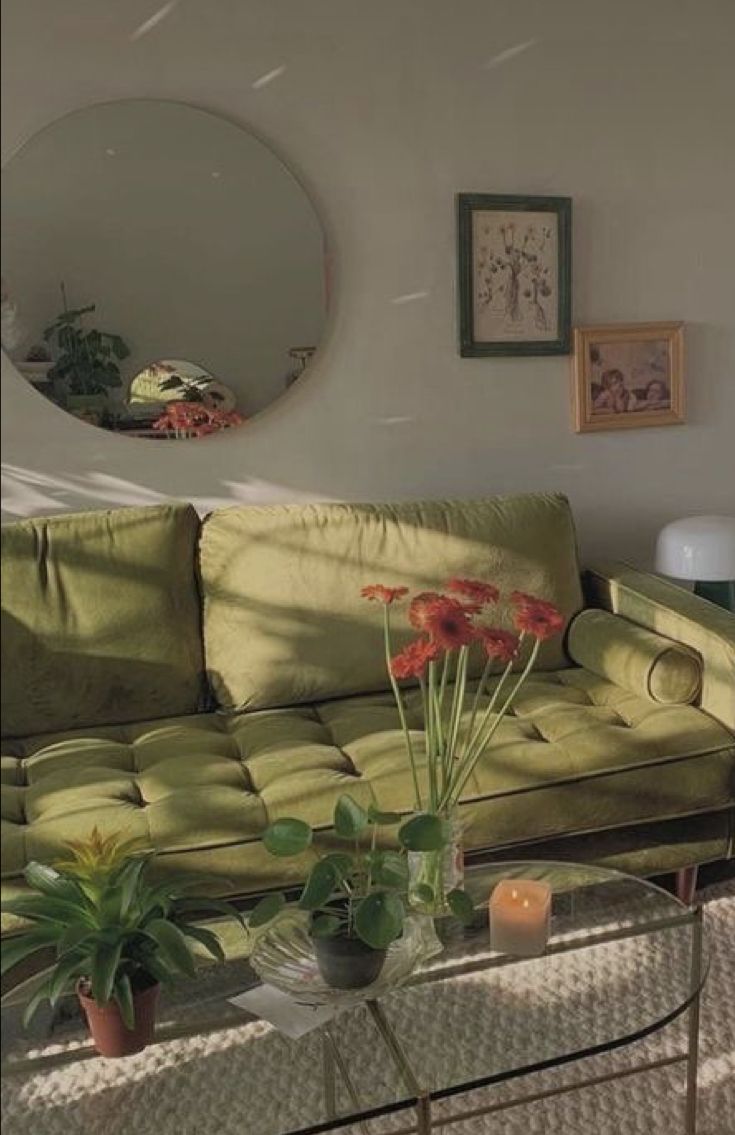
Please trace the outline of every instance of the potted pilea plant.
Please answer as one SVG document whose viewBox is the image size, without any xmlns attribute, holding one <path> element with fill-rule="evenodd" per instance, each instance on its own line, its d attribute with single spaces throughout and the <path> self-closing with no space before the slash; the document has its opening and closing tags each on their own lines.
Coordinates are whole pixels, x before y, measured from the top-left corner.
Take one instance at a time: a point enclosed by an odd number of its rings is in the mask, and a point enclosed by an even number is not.
<svg viewBox="0 0 735 1135">
<path fill-rule="evenodd" d="M 202 885 L 201 877 L 189 876 L 155 884 L 147 879 L 154 853 L 134 841 L 123 842 L 118 835 L 102 836 L 95 828 L 88 840 L 68 842 L 72 858 L 53 867 L 32 861 L 25 870 L 26 883 L 38 893 L 3 902 L 2 909 L 31 923 L 30 927 L 2 942 L 2 974 L 39 951 L 53 951 L 56 956 L 25 1011 L 26 1026 L 44 1000 L 55 1006 L 63 994 L 76 990 L 96 1048 L 102 1056 L 117 1057 L 140 1051 L 153 1039 L 156 1003 L 161 985 L 182 976 L 195 977 L 196 967 L 192 944 L 196 942 L 218 961 L 224 961 L 223 952 L 215 933 L 189 919 L 215 913 L 230 915 L 242 923 L 240 914 L 230 903 L 192 896 L 192 888 Z"/>
<path fill-rule="evenodd" d="M 71 412 L 79 414 L 102 413 L 109 399 L 109 390 L 121 386 L 119 362 L 128 357 L 131 352 L 120 335 L 84 328 L 84 317 L 96 311 L 96 305 L 92 304 L 76 309 L 68 308 L 65 286 L 61 284 L 63 310 L 43 334 L 44 341 L 55 346 L 58 352 L 54 365 L 48 373 L 48 377 L 62 396 L 65 407 Z"/>
<path fill-rule="evenodd" d="M 326 983 L 337 989 L 360 989 L 374 982 L 382 970 L 388 947 L 401 937 L 409 907 L 407 901 L 408 876 L 407 852 L 441 850 L 447 839 L 446 825 L 437 815 L 419 814 L 406 821 L 398 813 L 382 812 L 372 804 L 366 809 L 345 793 L 335 802 L 333 828 L 345 847 L 320 853 L 310 871 L 297 905 L 310 914 L 310 932 L 319 969 Z M 287 857 L 303 854 L 313 843 L 314 831 L 305 821 L 294 818 L 280 818 L 265 831 L 262 843 L 274 856 Z M 281 892 L 265 896 L 252 911 L 248 923 L 251 931 L 268 924 L 283 911 L 287 900 Z M 460 918 L 469 922 L 474 911 L 466 893 L 458 889 L 446 896 L 452 910 Z M 378 848 L 378 828 L 398 825 L 396 849 Z"/>
</svg>

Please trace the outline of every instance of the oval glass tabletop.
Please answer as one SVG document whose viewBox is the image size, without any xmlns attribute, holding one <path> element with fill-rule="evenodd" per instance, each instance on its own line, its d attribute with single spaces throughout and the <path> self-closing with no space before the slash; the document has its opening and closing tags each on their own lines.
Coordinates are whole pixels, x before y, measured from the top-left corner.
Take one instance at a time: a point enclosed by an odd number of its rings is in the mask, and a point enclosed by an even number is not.
<svg viewBox="0 0 735 1135">
<path fill-rule="evenodd" d="M 227 998 L 259 981 L 243 958 L 204 971 L 201 978 L 165 992 L 158 1039 L 162 1041 L 239 1027 L 228 1046 L 233 1068 L 231 1091 L 247 1104 L 251 1131 L 260 1135 L 299 1135 L 336 1129 L 350 1122 L 369 1132 L 378 1131 L 367 1119 L 415 1107 L 418 1099 L 435 1101 L 603 1052 L 642 1038 L 679 1017 L 698 994 L 706 976 L 707 960 L 700 915 L 654 884 L 607 869 L 563 863 L 520 861 L 468 867 L 464 884 L 475 905 L 476 921 L 467 929 L 452 921 L 437 924 L 443 950 L 423 963 L 406 984 L 360 1006 L 338 1007 L 330 1020 L 295 1040 L 283 1035 L 252 1013 L 234 1007 Z M 551 934 L 542 956 L 518 958 L 492 950 L 488 924 L 488 899 L 503 879 L 544 881 L 552 887 Z M 51 1064 L 74 1064 L 92 1054 L 79 1027 L 69 1024 L 48 1039 L 26 1042 L 15 1029 L 6 1048 L 5 1069 L 41 1074 Z M 2 1010 L 5 1026 L 12 1008 Z"/>
</svg>

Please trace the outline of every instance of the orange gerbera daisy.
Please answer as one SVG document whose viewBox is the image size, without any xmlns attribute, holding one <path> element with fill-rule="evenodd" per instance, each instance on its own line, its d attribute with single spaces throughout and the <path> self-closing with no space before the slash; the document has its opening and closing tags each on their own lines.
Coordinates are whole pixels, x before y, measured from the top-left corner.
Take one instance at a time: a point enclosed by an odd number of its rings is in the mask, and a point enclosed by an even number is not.
<svg viewBox="0 0 735 1135">
<path fill-rule="evenodd" d="M 405 596 L 408 592 L 408 587 L 387 587 L 381 584 L 366 585 L 361 590 L 362 597 L 372 601 L 376 601 L 385 605 L 389 605 Z"/>
<path fill-rule="evenodd" d="M 420 677 L 424 672 L 429 662 L 436 660 L 440 652 L 438 645 L 430 639 L 420 638 L 411 642 L 397 655 L 391 659 L 390 665 L 393 676 L 398 679 L 403 679 Z"/>
<path fill-rule="evenodd" d="M 489 658 L 493 658 L 505 664 L 517 657 L 519 648 L 519 640 L 517 635 L 502 628 L 486 627 L 479 627 L 478 636 Z"/>
<path fill-rule="evenodd" d="M 463 595 L 474 603 L 482 605 L 498 602 L 500 593 L 497 587 L 489 583 L 475 580 L 456 578 L 449 579 L 446 585 L 448 590 Z"/>
<path fill-rule="evenodd" d="M 563 629 L 565 621 L 563 616 L 554 605 L 542 600 L 536 600 L 532 602 L 525 602 L 517 607 L 513 617 L 514 626 L 520 631 L 531 634 L 538 639 L 543 640 L 552 637 Z"/>
<path fill-rule="evenodd" d="M 427 632 L 432 640 L 442 649 L 451 650 L 471 643 L 476 637 L 476 631 L 471 621 L 470 615 L 477 611 L 477 607 L 464 604 L 448 596 L 438 595 L 431 597 L 423 596 L 418 597 L 422 602 L 417 606 L 417 599 L 412 603 L 409 617 L 414 625 Z"/>
</svg>

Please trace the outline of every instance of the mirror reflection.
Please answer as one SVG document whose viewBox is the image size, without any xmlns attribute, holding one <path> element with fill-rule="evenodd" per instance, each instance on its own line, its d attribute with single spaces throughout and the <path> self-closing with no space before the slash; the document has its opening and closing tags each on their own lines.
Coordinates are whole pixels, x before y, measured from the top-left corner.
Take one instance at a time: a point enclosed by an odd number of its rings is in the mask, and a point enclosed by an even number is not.
<svg viewBox="0 0 735 1135">
<path fill-rule="evenodd" d="M 245 424 L 306 374 L 323 332 L 327 301 L 327 260 L 322 226 L 303 188 L 270 149 L 249 133 L 213 115 L 178 103 L 129 100 L 86 108 L 50 125 L 22 148 L 3 169 L 3 344 L 23 376 L 44 396 L 79 419 L 126 436 L 179 441 L 215 434 Z"/>
</svg>

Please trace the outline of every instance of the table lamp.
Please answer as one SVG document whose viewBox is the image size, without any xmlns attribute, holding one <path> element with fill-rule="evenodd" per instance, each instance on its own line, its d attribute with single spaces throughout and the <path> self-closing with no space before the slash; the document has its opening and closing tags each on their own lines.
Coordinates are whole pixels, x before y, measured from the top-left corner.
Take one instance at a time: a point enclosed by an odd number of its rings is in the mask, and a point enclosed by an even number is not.
<svg viewBox="0 0 735 1135">
<path fill-rule="evenodd" d="M 694 581 L 694 593 L 728 610 L 735 611 L 735 517 L 717 516 L 695 516 L 674 521 L 663 528 L 657 539 L 655 567 L 658 572 L 677 579 Z"/>
</svg>

